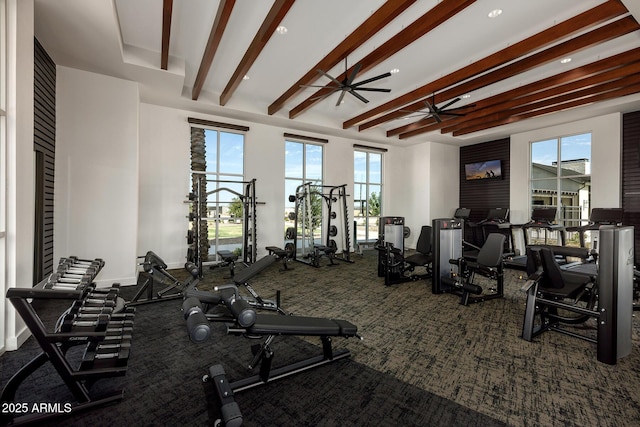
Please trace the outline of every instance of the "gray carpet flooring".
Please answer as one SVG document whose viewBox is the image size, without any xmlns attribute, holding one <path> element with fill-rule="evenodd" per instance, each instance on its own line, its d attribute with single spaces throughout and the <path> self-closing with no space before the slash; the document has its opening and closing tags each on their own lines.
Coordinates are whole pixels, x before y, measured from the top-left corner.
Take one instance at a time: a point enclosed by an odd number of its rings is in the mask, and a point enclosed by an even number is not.
<svg viewBox="0 0 640 427">
<path fill-rule="evenodd" d="M 236 395 L 247 425 L 413 425 L 436 426 L 468 425 L 553 426 L 640 426 L 640 326 L 634 317 L 632 354 L 609 366 L 596 360 L 596 345 L 556 333 L 544 333 L 531 343 L 520 339 L 525 300 L 519 272 L 507 270 L 505 297 L 467 306 L 459 306 L 459 298 L 451 294 L 432 295 L 430 279 L 387 286 L 377 275 L 377 253 L 353 256 L 354 262 L 316 268 L 294 262 L 286 272 L 276 263 L 250 281 L 252 285 L 264 298 L 275 298 L 276 290 L 281 292 L 283 308 L 291 314 L 345 319 L 357 325 L 363 340 L 334 338 L 333 347 L 350 349 L 351 358 Z M 120 386 L 127 389 L 122 403 L 60 420 L 58 425 L 210 425 L 218 415 L 212 390 L 199 380 L 211 364 L 222 364 L 232 380 L 245 374 L 253 340 L 225 335 L 223 325 L 217 324 L 210 342 L 198 345 L 189 342 L 180 311 L 180 301 L 174 300 L 138 307 L 129 370 L 125 378 L 102 380 L 94 386 L 96 392 Z M 66 390 L 50 367 L 44 367 L 21 387 L 17 400 L 68 399 Z M 320 351 L 317 338 L 280 337 L 275 342 L 275 365 Z M 4 384 L 13 373 L 38 350 L 30 340 L 21 350 L 0 356 L 0 384 Z M 208 270 L 198 288 L 205 289 L 228 282 L 226 269 Z M 184 278 L 182 271 L 171 271 L 177 278 Z M 133 286 L 121 292 L 133 295 Z M 590 333 L 588 324 L 579 331 Z"/>
</svg>

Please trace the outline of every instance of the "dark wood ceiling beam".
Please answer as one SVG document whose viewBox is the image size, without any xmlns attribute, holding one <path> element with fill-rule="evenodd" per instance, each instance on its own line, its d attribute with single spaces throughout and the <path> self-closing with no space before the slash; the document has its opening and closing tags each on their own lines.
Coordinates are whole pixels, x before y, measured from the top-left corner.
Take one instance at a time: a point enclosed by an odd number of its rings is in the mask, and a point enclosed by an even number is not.
<svg viewBox="0 0 640 427">
<path fill-rule="evenodd" d="M 170 41 L 171 22 L 172 16 L 172 12 L 173 0 L 163 0 L 163 15 L 162 34 L 161 57 L 161 69 L 167 70 L 168 66 L 168 62 Z"/>
<path fill-rule="evenodd" d="M 477 0 L 443 0 L 434 7 L 361 60 L 357 62 L 361 64 L 360 73 L 364 73 L 407 46 L 475 2 Z M 289 118 L 294 119 L 323 98 L 322 95 L 326 93 L 330 85 L 329 83 L 326 87 L 319 90 L 292 109 L 289 113 Z M 336 79 L 341 80 L 352 71 L 353 67 L 345 72 Z"/>
<path fill-rule="evenodd" d="M 559 44 L 511 63 L 488 73 L 467 81 L 444 91 L 439 94 L 444 99 L 450 99 L 493 84 L 539 66 L 561 58 L 569 54 L 577 52 L 591 46 L 605 42 L 640 29 L 640 25 L 630 15 Z M 359 130 L 363 130 L 380 124 L 397 117 L 396 112 L 392 112 L 359 125 Z M 402 108 L 410 110 L 420 108 L 423 101 L 419 101 Z"/>
<path fill-rule="evenodd" d="M 578 81 L 567 83 L 559 87 L 550 88 L 543 91 L 525 96 L 506 102 L 501 105 L 496 105 L 482 110 L 476 114 L 470 115 L 466 121 L 460 121 L 454 124 L 449 124 L 441 129 L 441 133 L 446 133 L 453 132 L 464 126 L 468 125 L 472 126 L 486 120 L 486 117 L 494 113 L 501 113 L 506 112 L 510 114 L 517 114 L 530 109 L 535 109 L 540 102 L 544 102 L 548 99 L 555 99 L 560 96 L 566 96 L 568 101 L 571 97 L 579 98 L 583 90 L 589 90 L 593 87 L 600 87 L 604 90 L 611 90 L 606 87 L 607 83 L 619 84 L 628 76 L 640 76 L 640 63 L 635 63 L 628 66 L 585 78 Z"/>
<path fill-rule="evenodd" d="M 220 96 L 220 105 L 225 106 L 259 55 L 262 51 L 280 23 L 294 4 L 295 0 L 275 0 L 273 5 L 237 67 L 231 78 L 222 92 Z"/>
<path fill-rule="evenodd" d="M 609 1 L 593 8 L 526 39 L 519 42 L 438 79 L 344 122 L 342 127 L 346 129 L 359 124 L 393 109 L 399 108 L 415 101 L 429 96 L 433 93 L 483 73 L 547 46 L 555 42 L 559 39 L 565 38 L 578 32 L 629 12 L 619 0 L 609 0 Z"/>
<path fill-rule="evenodd" d="M 231 15 L 233 8 L 235 4 L 235 0 L 221 0 L 219 5 L 201 61 L 192 91 L 192 100 L 197 100 L 207 77 L 213 60 Z"/>
<path fill-rule="evenodd" d="M 336 65 L 366 41 L 387 25 L 401 13 L 414 3 L 417 0 L 389 0 L 384 4 L 321 60 L 268 107 L 268 114 L 273 115 L 283 107 L 287 101 L 295 96 L 303 89 L 302 85 L 309 85 L 316 81 L 320 76 L 317 69 L 328 70 Z"/>
<path fill-rule="evenodd" d="M 452 133 L 454 137 L 524 120 L 530 118 L 565 110 L 605 100 L 633 94 L 640 92 L 640 75 L 634 75 L 614 82 L 610 82 L 583 90 L 578 94 L 567 94 L 559 96 L 552 100 L 546 100 L 536 104 L 534 108 L 521 111 L 517 109 L 501 116 L 496 115 L 491 117 L 494 120 L 486 120 L 482 123 L 475 126 L 466 126 Z"/>
<path fill-rule="evenodd" d="M 475 106 L 474 111 L 466 116 L 449 120 L 445 123 L 417 122 L 387 131 L 387 136 L 399 135 L 400 139 L 404 139 L 443 128 L 443 133 L 450 133 L 454 129 L 447 129 L 461 122 L 493 112 L 497 109 L 504 109 L 506 104 L 517 101 L 521 103 L 523 99 L 532 94 L 538 94 L 538 100 L 542 92 L 551 88 L 557 92 L 569 90 L 562 85 L 569 83 L 571 88 L 586 85 L 590 76 L 599 76 L 596 82 L 601 82 L 608 77 L 613 78 L 620 78 L 632 72 L 636 72 L 634 68 L 625 67 L 631 64 L 637 66 L 640 62 L 640 48 L 636 48 L 556 75 L 474 102 Z"/>
</svg>

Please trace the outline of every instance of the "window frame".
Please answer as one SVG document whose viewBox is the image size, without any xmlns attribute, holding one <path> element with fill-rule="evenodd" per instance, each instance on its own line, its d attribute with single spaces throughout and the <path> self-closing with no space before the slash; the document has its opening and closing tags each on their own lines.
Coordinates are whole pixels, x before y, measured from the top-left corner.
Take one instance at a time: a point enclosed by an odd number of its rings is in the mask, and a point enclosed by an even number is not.
<svg viewBox="0 0 640 427">
<path fill-rule="evenodd" d="M 593 131 L 585 131 L 551 137 L 529 142 L 529 212 L 538 206 L 556 207 L 555 223 L 570 227 L 580 226 L 588 223 L 592 196 L 591 191 L 591 173 L 593 140 Z M 589 135 L 589 158 L 563 158 L 563 144 L 567 139 Z M 534 146 L 538 143 L 551 142 L 555 142 L 555 160 L 551 161 L 551 166 L 546 164 L 534 162 Z M 549 205 L 542 205 L 534 204 L 534 195 L 535 183 L 545 183 L 543 182 L 553 183 L 554 187 L 547 190 L 551 196 L 553 204 Z M 570 169 L 562 166 L 567 162 L 572 160 L 584 160 L 589 169 L 582 173 L 577 173 L 569 175 L 563 173 Z M 552 168 L 555 161 L 555 176 L 534 178 L 534 164 L 538 164 Z M 571 181 L 582 181 L 582 188 L 588 187 L 587 197 L 584 201 L 580 194 L 581 188 L 578 188 L 576 195 L 564 194 L 570 188 L 567 184 Z M 572 199 L 577 197 L 577 205 L 572 204 L 568 206 L 563 205 L 563 199 Z M 537 186 L 538 191 L 544 191 L 543 186 Z M 572 239 L 569 234 L 567 240 Z M 564 209 L 569 206 L 569 210 Z"/>
<path fill-rule="evenodd" d="M 242 194 L 245 182 L 246 160 L 246 133 L 245 129 L 232 127 L 219 127 L 212 125 L 207 125 L 205 121 L 199 122 L 190 119 L 191 127 L 203 129 L 205 137 L 205 159 L 208 159 L 206 148 L 211 139 L 206 137 L 215 132 L 215 171 L 211 171 L 207 162 L 204 171 L 207 181 L 212 180 L 216 183 L 216 188 L 206 188 L 208 192 L 225 187 Z M 230 172 L 225 172 L 221 171 L 221 134 L 223 133 L 238 135 L 242 137 L 242 173 Z M 214 222 L 215 226 L 214 231 L 214 243 L 211 245 L 217 253 L 219 242 L 219 221 L 217 216 L 212 222 L 208 217 L 207 223 Z M 225 204 L 230 205 L 232 201 L 220 200 L 220 192 L 215 192 L 215 200 L 207 200 L 207 204 Z M 234 181 L 240 184 L 240 189 L 233 188 Z M 210 226 L 208 226 L 209 232 L 211 232 Z"/>
<path fill-rule="evenodd" d="M 291 221 L 288 216 L 291 211 L 295 209 L 295 202 L 291 202 L 289 198 L 293 190 L 303 184 L 309 182 L 313 182 L 313 185 L 323 186 L 325 174 L 324 168 L 325 164 L 325 153 L 324 146 L 328 141 L 318 139 L 313 141 L 311 138 L 297 137 L 291 134 L 284 134 L 285 156 L 284 162 L 285 168 L 284 172 L 285 200 L 284 225 L 285 230 L 292 226 Z M 302 149 L 301 177 L 287 175 L 287 143 L 301 144 Z M 321 152 L 320 178 L 308 178 L 307 146 L 318 147 Z M 320 217 L 317 219 L 320 225 L 318 234 L 320 241 L 324 233 L 324 222 L 325 208 L 323 202 Z M 297 181 L 298 185 L 289 188 L 287 184 Z M 302 250 L 302 254 L 306 252 L 306 247 L 298 248 L 297 242 L 294 247 Z M 316 239 L 316 233 L 314 233 L 314 242 Z M 286 237 L 284 241 L 286 246 Z"/>
<path fill-rule="evenodd" d="M 369 233 L 372 218 L 378 221 L 383 211 L 383 203 L 384 175 L 384 152 L 379 150 L 375 150 L 359 147 L 354 149 L 354 196 L 353 200 L 354 220 L 357 223 L 358 218 L 364 218 L 365 224 L 365 236 L 364 240 L 359 240 L 357 230 L 355 234 L 356 238 L 355 244 L 363 244 L 377 240 L 378 236 L 370 236 Z M 356 216 L 356 190 L 359 185 L 364 185 L 366 197 L 367 207 L 370 194 L 370 187 L 375 185 L 380 187 L 379 196 L 379 215 L 375 217 L 370 216 L 368 207 L 364 210 L 366 215 L 360 215 Z M 356 181 L 356 174 L 357 172 L 355 167 L 356 153 L 365 153 L 365 181 Z M 371 182 L 371 165 L 370 156 L 373 154 L 380 156 L 380 182 Z"/>
</svg>

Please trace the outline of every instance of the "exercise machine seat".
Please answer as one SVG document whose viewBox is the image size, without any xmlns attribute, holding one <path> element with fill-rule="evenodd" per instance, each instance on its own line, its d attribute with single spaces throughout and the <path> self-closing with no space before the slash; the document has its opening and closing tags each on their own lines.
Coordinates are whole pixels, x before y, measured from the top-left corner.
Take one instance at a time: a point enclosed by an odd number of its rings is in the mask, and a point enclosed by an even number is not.
<svg viewBox="0 0 640 427">
<path fill-rule="evenodd" d="M 432 263 L 433 259 L 432 248 L 432 226 L 422 226 L 420 235 L 416 247 L 417 253 L 411 255 L 405 258 L 405 262 L 414 267 L 419 266 L 426 266 Z"/>
<path fill-rule="evenodd" d="M 578 274 L 562 270 L 555 258 L 554 252 L 550 248 L 540 247 L 540 259 L 544 273 L 547 280 L 540 283 L 539 292 L 555 297 L 564 298 L 575 298 L 588 284 L 592 282 L 592 278 L 583 274 Z"/>
<path fill-rule="evenodd" d="M 347 321 L 324 318 L 297 316 L 288 316 L 264 314 L 257 314 L 256 321 L 251 327 L 247 328 L 247 333 L 251 335 L 287 335 L 310 336 L 338 336 L 351 337 L 356 335 L 357 331 L 356 326 Z"/>
</svg>

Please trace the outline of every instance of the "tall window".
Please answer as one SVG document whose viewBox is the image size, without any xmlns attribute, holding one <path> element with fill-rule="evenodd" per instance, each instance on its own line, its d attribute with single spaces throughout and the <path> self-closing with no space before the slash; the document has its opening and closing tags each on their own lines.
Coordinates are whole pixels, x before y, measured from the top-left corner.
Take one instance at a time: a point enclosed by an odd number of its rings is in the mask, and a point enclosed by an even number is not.
<svg viewBox="0 0 640 427">
<path fill-rule="evenodd" d="M 297 236 L 310 236 L 315 243 L 320 243 L 322 236 L 322 201 L 318 195 L 311 194 L 303 202 L 295 197 L 303 184 L 314 186 L 323 186 L 323 146 L 321 145 L 287 139 L 285 143 L 285 210 L 284 215 L 285 227 L 285 240 L 290 240 L 291 234 L 286 232 L 294 227 L 296 206 L 299 202 L 299 208 L 305 208 L 304 212 L 299 212 Z M 301 243 L 306 243 L 296 238 L 296 248 Z M 314 242 L 305 242 L 309 244 Z"/>
<path fill-rule="evenodd" d="M 204 151 L 206 178 L 206 188 L 208 241 L 210 245 L 209 254 L 216 254 L 220 250 L 228 250 L 240 255 L 243 249 L 243 197 L 245 193 L 244 170 L 244 134 L 212 129 L 204 129 Z M 192 140 L 192 169 L 194 160 L 202 153 L 202 147 L 196 147 Z"/>
<path fill-rule="evenodd" d="M 381 200 L 382 188 L 382 153 L 366 151 L 354 150 L 354 218 L 356 222 L 356 243 L 371 241 L 375 241 L 378 236 L 378 223 L 382 210 Z"/>
<path fill-rule="evenodd" d="M 591 133 L 580 134 L 555 138 L 531 143 L 531 169 L 530 173 L 531 207 L 552 207 L 557 209 L 556 217 L 558 223 L 567 227 L 585 224 L 589 218 L 591 198 Z M 577 236 L 570 236 L 566 244 L 577 244 Z"/>
</svg>

